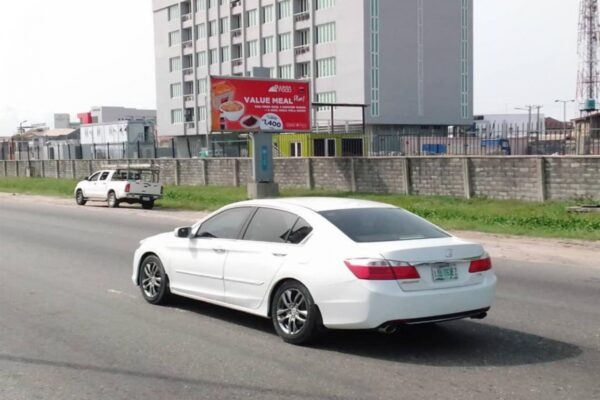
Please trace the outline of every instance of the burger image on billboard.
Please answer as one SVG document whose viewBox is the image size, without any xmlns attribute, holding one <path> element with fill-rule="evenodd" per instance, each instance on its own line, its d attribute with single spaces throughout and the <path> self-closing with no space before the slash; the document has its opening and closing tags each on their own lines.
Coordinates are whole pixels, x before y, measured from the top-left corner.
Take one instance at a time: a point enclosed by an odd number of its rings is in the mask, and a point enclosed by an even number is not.
<svg viewBox="0 0 600 400">
<path fill-rule="evenodd" d="M 245 108 L 244 104 L 238 101 L 227 101 L 220 105 L 219 109 L 225 118 L 230 121 L 238 121 L 242 116 L 244 114 Z"/>
<path fill-rule="evenodd" d="M 213 107 L 218 109 L 222 104 L 234 100 L 235 88 L 224 80 L 219 82 L 213 83 L 212 87 Z"/>
</svg>

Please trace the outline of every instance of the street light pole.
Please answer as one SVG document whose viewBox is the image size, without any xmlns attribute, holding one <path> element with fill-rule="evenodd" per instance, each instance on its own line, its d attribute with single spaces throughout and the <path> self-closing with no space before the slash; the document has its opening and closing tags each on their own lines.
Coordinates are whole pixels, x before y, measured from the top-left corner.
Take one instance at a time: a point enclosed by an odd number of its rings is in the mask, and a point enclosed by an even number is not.
<svg viewBox="0 0 600 400">
<path fill-rule="evenodd" d="M 573 103 L 576 101 L 574 100 L 562 100 L 558 99 L 554 101 L 557 103 L 563 103 L 563 132 L 566 136 L 567 127 L 566 110 L 567 103 Z"/>
<path fill-rule="evenodd" d="M 24 124 L 29 121 L 25 120 L 23 121 L 21 121 L 19 125 L 19 135 L 23 135 L 24 134 L 23 125 Z"/>
</svg>

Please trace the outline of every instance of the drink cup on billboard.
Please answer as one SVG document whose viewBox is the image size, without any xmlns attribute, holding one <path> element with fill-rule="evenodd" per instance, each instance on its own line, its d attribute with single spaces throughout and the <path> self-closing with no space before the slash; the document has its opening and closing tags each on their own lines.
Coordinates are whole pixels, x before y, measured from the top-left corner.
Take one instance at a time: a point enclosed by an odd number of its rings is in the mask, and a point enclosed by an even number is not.
<svg viewBox="0 0 600 400">
<path fill-rule="evenodd" d="M 238 121 L 244 113 L 245 107 L 243 103 L 236 101 L 228 101 L 221 104 L 219 108 L 222 114 L 227 120 L 232 121 Z"/>
</svg>

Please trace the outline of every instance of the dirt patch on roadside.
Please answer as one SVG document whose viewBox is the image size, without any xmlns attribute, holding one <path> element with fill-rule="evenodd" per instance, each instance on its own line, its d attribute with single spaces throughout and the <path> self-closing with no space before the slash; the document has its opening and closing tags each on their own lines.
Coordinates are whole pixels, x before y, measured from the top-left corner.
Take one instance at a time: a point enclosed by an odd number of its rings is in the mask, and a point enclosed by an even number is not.
<svg viewBox="0 0 600 400">
<path fill-rule="evenodd" d="M 588 241 L 564 239 L 552 239 L 503 235 L 475 232 L 456 231 L 452 233 L 464 239 L 480 243 L 484 246 L 493 258 L 498 258 L 537 263 L 551 263 L 555 265 L 593 267 L 600 268 L 600 241 Z"/>
</svg>

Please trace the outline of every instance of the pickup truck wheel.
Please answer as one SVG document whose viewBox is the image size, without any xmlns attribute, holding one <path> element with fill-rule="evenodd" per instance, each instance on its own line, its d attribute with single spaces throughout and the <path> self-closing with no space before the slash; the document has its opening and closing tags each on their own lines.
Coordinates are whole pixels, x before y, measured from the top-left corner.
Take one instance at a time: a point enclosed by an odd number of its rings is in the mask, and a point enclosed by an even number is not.
<svg viewBox="0 0 600 400">
<path fill-rule="evenodd" d="M 109 192 L 107 201 L 109 209 L 110 208 L 115 208 L 119 206 L 119 202 L 116 197 L 115 193 L 112 191 L 110 192 Z"/>
<path fill-rule="evenodd" d="M 85 205 L 87 202 L 87 201 L 83 195 L 83 193 L 81 189 L 77 190 L 75 198 L 76 199 L 76 203 L 81 206 Z"/>
<path fill-rule="evenodd" d="M 154 255 L 150 255 L 143 260 L 140 266 L 140 289 L 145 300 L 149 303 L 156 305 L 167 303 L 170 293 L 168 279 L 163 267 L 160 259 Z"/>
<path fill-rule="evenodd" d="M 145 201 L 140 204 L 142 204 L 142 208 L 147 210 L 151 210 L 154 206 L 154 200 L 150 200 L 152 201 Z"/>
</svg>

